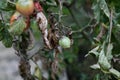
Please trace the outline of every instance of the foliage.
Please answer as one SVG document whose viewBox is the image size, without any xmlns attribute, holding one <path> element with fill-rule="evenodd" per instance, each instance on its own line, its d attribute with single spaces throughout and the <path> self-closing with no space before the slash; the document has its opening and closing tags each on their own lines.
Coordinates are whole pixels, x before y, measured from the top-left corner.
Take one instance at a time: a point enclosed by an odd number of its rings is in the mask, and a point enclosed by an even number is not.
<svg viewBox="0 0 120 80">
<path fill-rule="evenodd" d="M 120 48 L 120 22 L 119 24 L 120 18 L 120 12 L 119 14 L 120 9 L 119 0 L 65 0 L 38 0 L 40 3 L 44 11 L 39 13 L 39 7 L 35 8 L 35 12 L 37 12 L 29 16 L 30 19 L 23 15 L 14 20 L 16 21 L 11 25 L 10 25 L 9 21 L 12 15 L 16 10 L 15 8 L 15 4 L 16 0 L 12 0 L 15 2 L 11 2 L 10 0 L 1 0 L 0 5 L 0 12 L 1 16 L 0 21 L 0 39 L 2 42 L 6 47 L 10 47 L 13 45 L 14 49 L 19 53 L 19 57 L 23 60 L 25 61 L 32 60 L 36 65 L 35 71 L 33 75 L 34 76 L 38 78 L 36 79 L 42 80 L 43 76 L 41 72 L 41 69 L 36 62 L 35 55 L 38 55 L 43 58 L 47 61 L 45 65 L 48 69 L 47 70 L 49 74 L 49 79 L 53 80 L 57 79 L 60 74 L 65 70 L 68 76 L 68 80 L 120 80 Z M 59 45 L 59 40 L 60 40 L 62 36 L 66 36 L 70 38 L 71 42 L 69 42 L 73 45 L 68 49 L 62 49 Z M 30 67 L 30 66 L 28 62 L 20 65 L 26 65 L 22 67 Z M 29 78 L 33 78 L 29 73 L 25 73 Z M 27 30 L 24 30 L 26 26 L 29 26 Z M 36 17 L 35 16 L 36 13 L 38 13 Z M 38 27 L 40 29 L 40 33 L 38 29 Z M 33 55 L 27 55 L 29 54 L 27 53 L 31 54 Z M 95 69 L 94 71 L 90 69 Z M 47 22 L 48 20 L 48 24 L 47 26 Z M 28 48 L 30 48 L 30 52 L 29 50 Z M 24 58 L 22 57 L 20 56 L 24 56 Z M 29 69 L 26 70 L 29 71 Z M 47 21 L 46 19 L 47 16 Z"/>
</svg>

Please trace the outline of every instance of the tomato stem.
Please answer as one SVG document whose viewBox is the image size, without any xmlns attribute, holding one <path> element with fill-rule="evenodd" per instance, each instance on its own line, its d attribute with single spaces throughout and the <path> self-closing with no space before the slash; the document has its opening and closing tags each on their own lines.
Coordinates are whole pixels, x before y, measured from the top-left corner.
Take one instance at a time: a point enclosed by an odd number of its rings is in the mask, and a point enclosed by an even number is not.
<svg viewBox="0 0 120 80">
<path fill-rule="evenodd" d="M 26 19 L 26 25 L 27 23 L 25 30 L 27 30 L 30 26 L 30 17 L 28 16 L 26 17 L 27 21 Z"/>
</svg>

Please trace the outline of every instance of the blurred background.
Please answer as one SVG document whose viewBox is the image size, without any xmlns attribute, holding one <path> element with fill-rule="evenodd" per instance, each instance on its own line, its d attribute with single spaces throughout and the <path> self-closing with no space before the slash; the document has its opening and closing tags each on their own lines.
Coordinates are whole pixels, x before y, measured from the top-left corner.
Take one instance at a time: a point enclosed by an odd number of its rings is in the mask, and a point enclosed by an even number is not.
<svg viewBox="0 0 120 80">
<path fill-rule="evenodd" d="M 19 76 L 18 67 L 19 58 L 15 55 L 15 50 L 14 52 L 13 48 L 5 48 L 3 44 L 0 42 L 0 80 L 21 80 L 23 79 Z"/>
</svg>

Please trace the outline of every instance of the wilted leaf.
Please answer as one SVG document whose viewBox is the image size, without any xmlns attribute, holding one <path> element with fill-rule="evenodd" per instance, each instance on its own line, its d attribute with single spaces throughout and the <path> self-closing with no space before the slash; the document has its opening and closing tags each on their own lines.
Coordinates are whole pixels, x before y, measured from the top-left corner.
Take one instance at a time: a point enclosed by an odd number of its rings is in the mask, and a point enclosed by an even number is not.
<svg viewBox="0 0 120 80">
<path fill-rule="evenodd" d="M 9 32 L 13 35 L 18 35 L 22 34 L 25 28 L 26 28 L 26 24 L 23 18 L 21 17 L 15 21 L 10 27 Z"/>
</svg>

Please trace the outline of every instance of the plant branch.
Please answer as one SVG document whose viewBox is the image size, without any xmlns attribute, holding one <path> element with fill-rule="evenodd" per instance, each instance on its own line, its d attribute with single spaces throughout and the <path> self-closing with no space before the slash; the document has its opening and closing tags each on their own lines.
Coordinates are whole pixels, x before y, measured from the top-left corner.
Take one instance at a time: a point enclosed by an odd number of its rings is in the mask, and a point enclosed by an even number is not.
<svg viewBox="0 0 120 80">
<path fill-rule="evenodd" d="M 75 33 L 80 33 L 87 29 L 88 28 L 96 26 L 98 24 L 90 25 L 93 20 L 92 18 L 88 23 L 87 25 L 76 31 L 72 31 L 73 35 Z"/>
<path fill-rule="evenodd" d="M 80 28 L 83 28 L 79 24 L 78 20 L 76 18 L 70 7 L 67 7 L 73 19 L 73 18 L 77 26 L 79 26 Z M 90 42 L 92 42 L 91 38 L 87 35 L 87 33 L 84 31 L 84 29 L 82 29 L 80 31 L 82 33 L 82 35 L 84 35 L 84 36 L 87 40 L 89 40 Z M 86 29 L 86 28 L 85 28 Z"/>
<path fill-rule="evenodd" d="M 63 2 L 59 1 L 59 23 L 61 23 L 62 11 L 62 3 Z"/>
<path fill-rule="evenodd" d="M 101 39 L 104 35 L 106 31 L 106 28 L 104 23 L 101 24 L 101 28 L 100 32 L 95 39 L 96 41 L 100 42 Z"/>
<path fill-rule="evenodd" d="M 65 6 L 69 11 L 77 26 L 80 26 L 78 27 L 82 28 L 79 24 L 79 22 L 76 18 L 71 8 L 71 6 L 73 6 L 76 2 L 76 0 L 74 0 L 70 3 L 72 4 L 70 4 L 66 2 L 62 2 L 63 6 Z M 87 34 L 85 31 L 81 31 L 81 32 L 84 36 L 85 38 L 91 42 L 92 42 L 92 40 Z M 60 2 L 60 0 L 56 0 L 54 1 L 58 4 L 56 5 L 60 5 L 61 0 Z"/>
<path fill-rule="evenodd" d="M 109 37 L 108 41 L 110 44 L 111 40 L 111 37 L 113 24 L 112 19 L 113 21 L 113 11 L 111 9 L 110 18 L 110 22 L 109 33 Z"/>
</svg>

